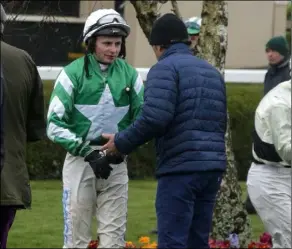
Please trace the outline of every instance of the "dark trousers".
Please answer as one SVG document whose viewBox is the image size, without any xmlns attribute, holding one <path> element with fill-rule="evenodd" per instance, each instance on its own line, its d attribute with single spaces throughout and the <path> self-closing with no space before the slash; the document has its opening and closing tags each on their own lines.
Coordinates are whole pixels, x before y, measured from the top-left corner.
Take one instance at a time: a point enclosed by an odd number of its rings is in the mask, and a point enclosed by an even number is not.
<svg viewBox="0 0 292 249">
<path fill-rule="evenodd" d="M 195 172 L 197 173 L 186 175 L 174 175 L 164 176 L 158 179 L 158 183 L 156 201 L 156 211 L 158 227 L 158 248 L 209 248 L 209 235 L 211 230 L 213 213 L 217 193 L 220 188 L 223 174 L 222 172 Z"/>
<path fill-rule="evenodd" d="M 16 213 L 16 209 L 15 207 L 7 206 L 0 206 L 1 215 L 0 224 L 0 247 L 1 249 L 6 248 L 7 240 L 9 231 L 13 223 Z"/>
</svg>

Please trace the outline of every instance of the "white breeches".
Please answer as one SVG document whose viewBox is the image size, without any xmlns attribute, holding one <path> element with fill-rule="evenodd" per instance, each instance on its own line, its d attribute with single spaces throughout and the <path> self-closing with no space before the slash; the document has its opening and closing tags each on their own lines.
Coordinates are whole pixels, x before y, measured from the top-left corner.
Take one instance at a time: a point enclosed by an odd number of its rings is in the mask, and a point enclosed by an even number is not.
<svg viewBox="0 0 292 249">
<path fill-rule="evenodd" d="M 113 169 L 110 176 L 107 180 L 96 178 L 89 164 L 81 157 L 77 157 L 67 154 L 64 164 L 63 171 L 63 202 L 64 224 L 64 243 L 63 248 L 86 248 L 91 240 L 91 227 L 93 216 L 96 216 L 98 226 L 97 235 L 99 239 L 99 248 L 123 248 L 125 245 L 125 239 L 127 215 L 128 187 L 128 175 L 126 161 L 116 165 L 111 165 Z"/>
<path fill-rule="evenodd" d="M 267 232 L 271 234 L 273 242 L 273 248 L 291 248 L 291 168 L 282 168 L 273 166 L 253 164 L 253 163 L 248 173 L 247 185 L 248 191 L 251 201 L 254 206 L 264 225 Z"/>
</svg>

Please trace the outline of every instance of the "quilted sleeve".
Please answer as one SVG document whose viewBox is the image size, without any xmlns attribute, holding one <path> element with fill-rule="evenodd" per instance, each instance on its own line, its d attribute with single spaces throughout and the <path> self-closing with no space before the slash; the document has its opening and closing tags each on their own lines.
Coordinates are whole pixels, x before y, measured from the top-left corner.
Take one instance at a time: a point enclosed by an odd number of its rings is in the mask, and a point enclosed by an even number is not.
<svg viewBox="0 0 292 249">
<path fill-rule="evenodd" d="M 137 147 L 158 136 L 163 133 L 173 119 L 176 107 L 177 89 L 176 77 L 174 72 L 171 68 L 159 63 L 152 67 L 148 74 L 145 86 L 144 99 L 144 103 L 142 107 L 141 113 L 131 126 L 115 135 L 115 145 L 120 152 L 127 155 Z"/>
</svg>

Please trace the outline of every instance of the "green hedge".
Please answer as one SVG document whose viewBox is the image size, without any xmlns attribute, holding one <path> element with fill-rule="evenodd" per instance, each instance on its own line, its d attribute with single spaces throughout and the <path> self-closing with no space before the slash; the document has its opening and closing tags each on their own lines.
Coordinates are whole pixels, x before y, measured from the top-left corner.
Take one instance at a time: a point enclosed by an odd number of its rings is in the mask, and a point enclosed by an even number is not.
<svg viewBox="0 0 292 249">
<path fill-rule="evenodd" d="M 290 2 L 287 7 L 286 18 L 288 20 L 292 20 L 292 6 L 291 2 Z M 286 38 L 288 42 L 290 51 L 291 51 L 291 45 L 292 47 L 291 40 L 291 29 L 287 29 L 286 34 Z"/>
<path fill-rule="evenodd" d="M 287 5 L 286 14 L 286 19 L 288 20 L 292 20 L 292 6 L 291 2 Z"/>
<path fill-rule="evenodd" d="M 252 154 L 251 155 L 252 143 L 252 139 L 251 134 L 253 129 L 255 109 L 263 96 L 263 84 L 228 84 L 227 88 L 228 100 L 228 106 L 230 117 L 230 124 L 232 132 L 232 141 L 233 149 L 238 171 L 239 180 L 246 180 L 247 172 L 250 166 Z"/>
<path fill-rule="evenodd" d="M 240 180 L 245 180 L 248 169 L 250 165 L 251 155 L 251 132 L 253 125 L 254 111 L 262 96 L 263 89 L 261 84 L 237 84 L 227 84 L 228 104 L 230 115 L 230 119 L 232 131 L 233 145 Z M 47 140 L 27 145 L 27 163 L 30 173 L 31 179 L 52 179 L 61 178 L 63 161 L 65 156 L 65 151 L 59 146 Z M 129 171 L 129 175 L 131 179 L 144 178 L 148 178 L 154 176 L 155 166 L 155 153 L 153 143 L 152 141 L 142 146 L 129 156 L 129 163 L 128 167 Z M 45 82 L 44 87 L 45 95 L 48 103 L 52 87 L 52 82 Z"/>
</svg>

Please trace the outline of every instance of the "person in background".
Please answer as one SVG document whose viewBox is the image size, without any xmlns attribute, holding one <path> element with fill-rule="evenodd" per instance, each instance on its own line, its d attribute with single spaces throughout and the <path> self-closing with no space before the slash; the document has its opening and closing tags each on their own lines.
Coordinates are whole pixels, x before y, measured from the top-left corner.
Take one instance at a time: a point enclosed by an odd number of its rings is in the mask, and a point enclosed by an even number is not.
<svg viewBox="0 0 292 249">
<path fill-rule="evenodd" d="M 47 118 L 48 122 L 47 133 L 50 140 L 60 145 L 67 151 L 62 174 L 63 180 L 64 248 L 87 248 L 92 238 L 91 223 L 95 215 L 98 223 L 97 236 L 100 248 L 124 248 L 127 219 L 128 182 L 127 159 L 122 155 L 104 154 L 99 149 L 107 142 L 100 136 L 104 132 L 115 132 L 123 130 L 131 124 L 139 114 L 143 99 L 144 88 L 143 81 L 137 70 L 124 60 L 126 54 L 125 45 L 125 40 L 130 33 L 130 28 L 121 15 L 112 9 L 99 9 L 88 16 L 84 26 L 83 37 L 87 50 L 86 55 L 65 66 L 59 75 L 55 83 L 55 87 L 52 93 Z"/>
<path fill-rule="evenodd" d="M 5 12 L 1 4 L 1 61 L 5 81 L 1 81 L 4 93 L 3 117 L 4 137 L 4 155 L 5 155 L 3 168 L 1 172 L 1 202 L 0 209 L 1 213 L 0 226 L 0 238 L 1 248 L 6 248 L 7 239 L 9 231 L 13 223 L 17 210 L 31 208 L 31 190 L 28 170 L 26 164 L 26 146 L 27 142 L 31 142 L 38 141 L 45 137 L 45 131 L 46 127 L 45 116 L 43 90 L 43 85 L 38 72 L 37 67 L 31 57 L 24 51 L 8 44 L 3 41 L 3 37 L 4 25 L 6 17 Z"/>
<path fill-rule="evenodd" d="M 149 42 L 153 49 L 158 61 L 149 71 L 145 85 L 144 104 L 140 115 L 128 128 L 115 134 L 103 134 L 104 138 L 109 139 L 108 143 L 101 148 L 108 153 L 121 153 L 127 155 L 139 146 L 155 138 L 157 159 L 156 174 L 158 181 L 156 200 L 156 209 L 158 228 L 158 248 L 209 248 L 209 235 L 211 228 L 214 206 L 226 166 L 225 134 L 227 125 L 227 106 L 225 82 L 220 72 L 206 61 L 194 56 L 189 48 L 190 42 L 188 33 L 183 21 L 173 14 L 168 13 L 156 20 L 151 31 Z"/>
<path fill-rule="evenodd" d="M 201 26 L 202 19 L 198 17 L 192 17 L 188 19 L 185 22 L 186 28 L 187 26 L 187 31 L 191 39 L 192 44 L 191 44 L 190 48 L 193 49 L 195 48 L 198 42 Z"/>
<path fill-rule="evenodd" d="M 253 153 L 253 161 L 249 170 L 247 180 L 247 188 L 251 201 L 262 221 L 267 232 L 271 234 L 272 238 L 273 248 L 292 248 L 291 239 L 291 163 L 292 159 L 291 140 L 291 79 L 277 85 L 264 96 L 257 108 L 255 114 L 252 155 Z"/>
<path fill-rule="evenodd" d="M 264 80 L 264 94 L 266 94 L 272 89 L 280 83 L 291 79 L 290 70 L 290 57 L 289 46 L 287 40 L 282 36 L 276 36 L 269 40 L 266 45 L 266 53 L 269 64 L 269 67 Z"/>
<path fill-rule="evenodd" d="M 291 79 L 290 71 L 291 69 L 290 60 L 290 56 L 288 43 L 283 36 L 276 36 L 269 40 L 266 45 L 266 53 L 269 64 L 269 67 L 264 80 L 264 95 L 268 93 L 272 89 L 280 83 Z M 248 194 L 245 203 L 246 209 L 249 214 L 256 214 L 256 211 L 253 206 L 250 199 Z"/>
</svg>

